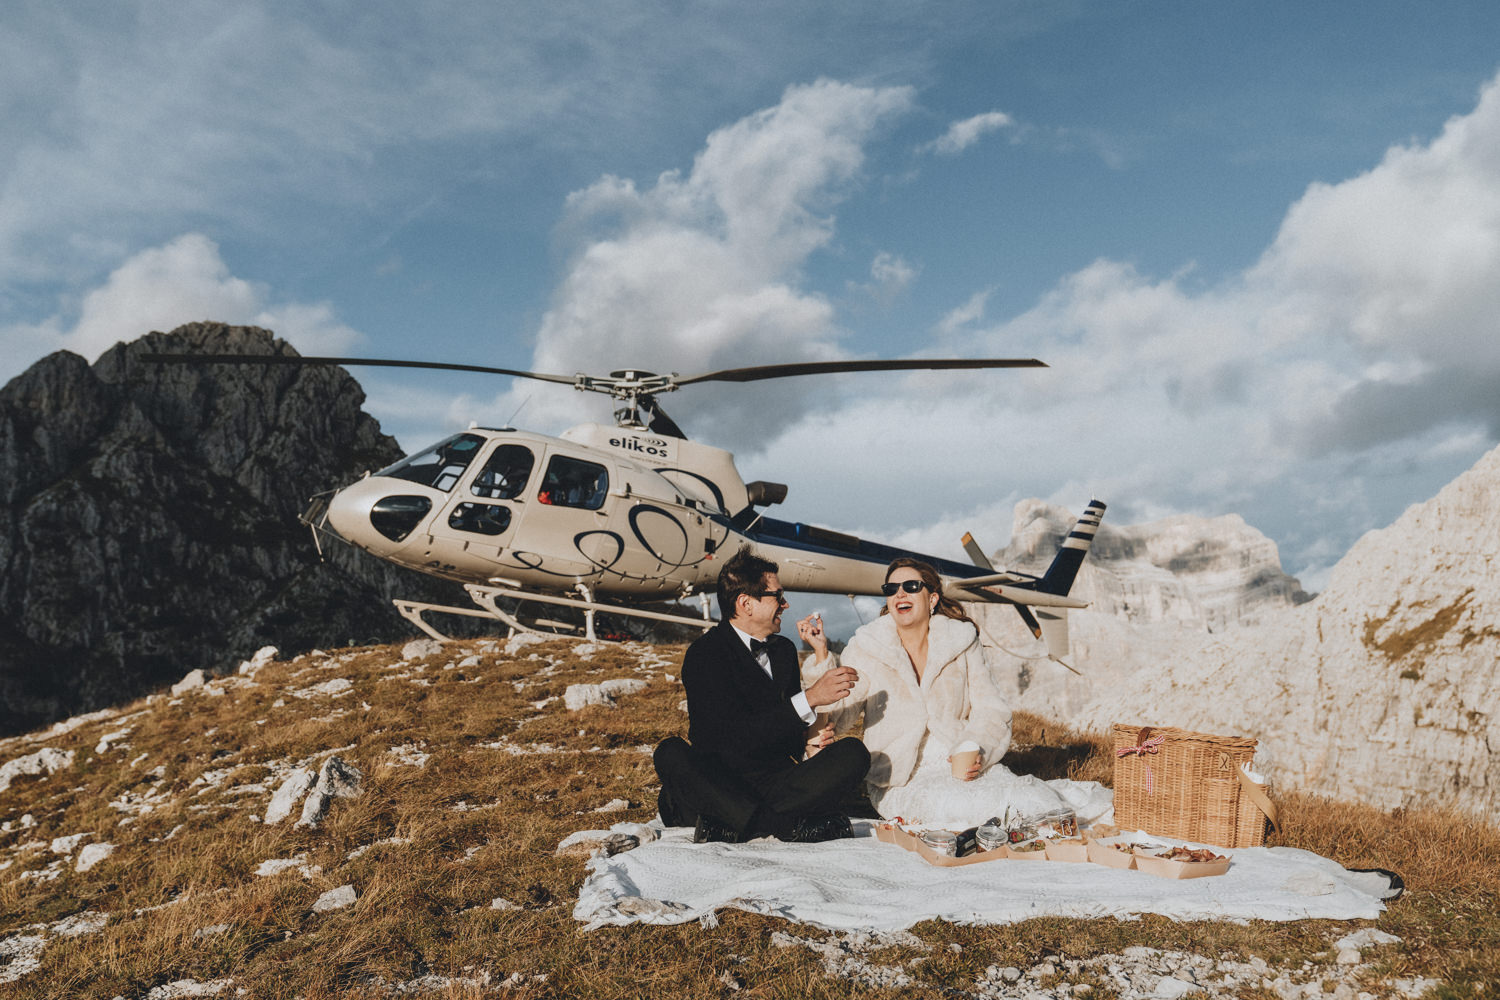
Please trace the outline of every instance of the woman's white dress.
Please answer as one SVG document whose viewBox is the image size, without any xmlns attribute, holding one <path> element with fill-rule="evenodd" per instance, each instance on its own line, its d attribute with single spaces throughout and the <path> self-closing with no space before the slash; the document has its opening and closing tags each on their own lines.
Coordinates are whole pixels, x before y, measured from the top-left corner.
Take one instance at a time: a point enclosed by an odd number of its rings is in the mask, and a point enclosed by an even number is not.
<svg viewBox="0 0 1500 1000">
<path fill-rule="evenodd" d="M 890 819 L 899 817 L 912 824 L 961 829 L 976 825 L 993 816 L 1004 818 L 1008 811 L 1021 816 L 1037 816 L 1061 807 L 1068 807 L 1068 803 L 1044 781 L 1033 776 L 1017 775 L 998 762 L 985 770 L 974 780 L 966 782 L 952 776 L 947 747 L 940 745 L 934 750 L 932 734 L 928 732 L 921 743 L 916 767 L 906 784 L 890 787 L 867 786 L 872 803 L 883 817 Z"/>
<path fill-rule="evenodd" d="M 863 738 L 873 762 L 865 786 L 879 814 L 916 824 L 964 828 L 1010 812 L 1030 816 L 1066 806 L 1086 791 L 1073 787 L 1093 783 L 1049 782 L 1012 773 L 999 762 L 1009 747 L 1011 712 L 993 675 L 993 670 L 974 624 L 937 615 L 929 621 L 927 668 L 919 682 L 891 618 L 883 616 L 857 630 L 841 656 L 809 661 L 803 667 L 805 685 L 841 661 L 860 675 L 851 693 L 829 709 L 838 732 L 848 731 L 863 716 Z M 964 740 L 980 745 L 983 770 L 973 782 L 953 778 L 948 753 Z"/>
</svg>

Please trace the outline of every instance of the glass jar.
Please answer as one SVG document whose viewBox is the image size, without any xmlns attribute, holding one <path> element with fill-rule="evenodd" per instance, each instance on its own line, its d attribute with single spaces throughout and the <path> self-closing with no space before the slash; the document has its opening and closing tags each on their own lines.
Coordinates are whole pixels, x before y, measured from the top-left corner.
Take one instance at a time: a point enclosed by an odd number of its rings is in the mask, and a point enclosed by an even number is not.
<svg viewBox="0 0 1500 1000">
<path fill-rule="evenodd" d="M 1051 832 L 1041 831 L 1043 835 L 1061 838 L 1075 838 L 1078 833 L 1078 826 L 1075 811 L 1062 807 L 1051 811 L 1037 818 L 1035 824 L 1038 828 L 1049 827 Z"/>
<path fill-rule="evenodd" d="M 943 856 L 952 857 L 957 856 L 957 838 L 954 833 L 944 830 L 926 830 L 920 836 L 921 841 L 936 853 Z"/>
<path fill-rule="evenodd" d="M 985 824 L 976 829 L 976 844 L 981 851 L 992 851 L 1004 846 L 1008 841 L 1008 834 L 1006 829 L 998 824 Z"/>
</svg>

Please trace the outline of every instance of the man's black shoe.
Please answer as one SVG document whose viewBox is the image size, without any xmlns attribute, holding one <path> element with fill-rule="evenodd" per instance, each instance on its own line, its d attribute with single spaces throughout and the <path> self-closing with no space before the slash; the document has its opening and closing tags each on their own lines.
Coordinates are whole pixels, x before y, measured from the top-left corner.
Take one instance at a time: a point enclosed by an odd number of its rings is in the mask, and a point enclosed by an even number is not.
<svg viewBox="0 0 1500 1000">
<path fill-rule="evenodd" d="M 736 831 L 724 824 L 706 815 L 700 815 L 696 824 L 693 839 L 694 843 L 716 842 L 733 843 L 740 843 L 742 838 Z"/>
<path fill-rule="evenodd" d="M 821 816 L 800 818 L 794 825 L 787 840 L 797 843 L 818 843 L 837 839 L 853 837 L 852 827 L 848 817 L 840 815 Z"/>
</svg>

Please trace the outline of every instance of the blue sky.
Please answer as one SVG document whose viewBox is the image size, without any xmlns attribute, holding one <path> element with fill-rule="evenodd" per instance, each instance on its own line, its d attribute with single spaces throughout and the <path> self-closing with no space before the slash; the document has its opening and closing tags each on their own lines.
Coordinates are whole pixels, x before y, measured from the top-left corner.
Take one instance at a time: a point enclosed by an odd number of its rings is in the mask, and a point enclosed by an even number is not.
<svg viewBox="0 0 1500 1000">
<path fill-rule="evenodd" d="M 1121 524 L 1177 513 L 1240 514 L 1279 543 L 1285 566 L 1315 589 L 1357 536 L 1432 495 L 1500 437 L 1500 6 L 1489 3 L 983 2 L 495 4 L 112 2 L 8 5 L 0 26 L 0 377 L 9 378 L 53 349 L 94 356 L 115 342 L 202 318 L 269 326 L 303 351 L 467 362 L 567 373 L 628 365 L 680 372 L 814 358 L 1037 355 L 1052 369 L 950 377 L 881 375 L 681 392 L 663 402 L 692 435 L 736 450 L 744 475 L 790 483 L 784 515 L 952 556 L 964 529 L 1003 545 L 1015 500 L 1034 495 L 1077 509 L 1097 494 Z M 411 451 L 474 419 L 552 430 L 607 415 L 607 403 L 535 384 L 356 369 L 381 424 Z"/>
</svg>

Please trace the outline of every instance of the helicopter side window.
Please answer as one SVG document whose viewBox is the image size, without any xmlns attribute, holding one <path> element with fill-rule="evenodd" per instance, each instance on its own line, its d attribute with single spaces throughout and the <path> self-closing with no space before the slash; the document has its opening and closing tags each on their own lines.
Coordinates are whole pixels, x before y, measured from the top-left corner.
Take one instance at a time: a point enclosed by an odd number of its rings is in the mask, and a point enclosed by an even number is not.
<svg viewBox="0 0 1500 1000">
<path fill-rule="evenodd" d="M 477 454 L 484 441 L 482 437 L 471 434 L 457 434 L 422 452 L 408 457 L 380 471 L 376 475 L 410 481 L 446 492 L 450 491 Z"/>
<path fill-rule="evenodd" d="M 534 458 L 531 450 L 521 445 L 503 444 L 496 448 L 474 480 L 470 490 L 474 495 L 491 499 L 514 499 L 520 496 L 527 483 L 534 464 Z"/>
<path fill-rule="evenodd" d="M 464 502 L 459 503 L 450 515 L 448 521 L 449 526 L 457 530 L 487 535 L 501 535 L 508 529 L 511 519 L 511 511 L 507 506 Z"/>
<path fill-rule="evenodd" d="M 554 455 L 549 462 L 537 499 L 544 504 L 596 510 L 602 508 L 608 489 L 608 473 L 604 466 L 560 455 Z"/>
</svg>

